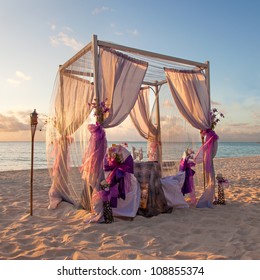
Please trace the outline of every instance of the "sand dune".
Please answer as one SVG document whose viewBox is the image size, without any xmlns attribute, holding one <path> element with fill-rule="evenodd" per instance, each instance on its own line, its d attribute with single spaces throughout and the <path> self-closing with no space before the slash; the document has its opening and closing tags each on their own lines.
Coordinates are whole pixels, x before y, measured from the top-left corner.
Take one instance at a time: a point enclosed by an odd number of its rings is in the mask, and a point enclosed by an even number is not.
<svg viewBox="0 0 260 280">
<path fill-rule="evenodd" d="M 48 210 L 48 191 L 50 184 L 50 179 L 46 170 L 36 170 L 34 185 L 34 216 L 29 216 L 29 199 L 30 171 L 0 172 L 0 259 L 48 259 L 52 260 L 73 259 L 121 259 L 125 260 L 140 259 L 230 259 L 235 260 L 260 259 L 260 157 L 247 157 L 232 159 L 215 159 L 215 166 L 216 172 L 221 173 L 230 180 L 230 189 L 225 191 L 227 205 L 218 205 L 213 209 L 198 209 L 194 208 L 176 209 L 170 214 L 163 214 L 150 218 L 138 216 L 132 221 L 116 218 L 113 224 L 86 224 L 84 220 L 87 214 L 84 210 L 77 210 L 70 204 L 62 202 L 57 210 Z M 198 189 L 198 193 L 202 190 Z"/>
</svg>

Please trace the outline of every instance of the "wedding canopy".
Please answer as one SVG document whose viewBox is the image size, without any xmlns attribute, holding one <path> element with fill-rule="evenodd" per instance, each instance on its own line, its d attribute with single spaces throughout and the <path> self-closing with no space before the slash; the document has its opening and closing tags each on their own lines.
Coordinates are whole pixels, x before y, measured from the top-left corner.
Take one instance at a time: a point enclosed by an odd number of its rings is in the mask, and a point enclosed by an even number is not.
<svg viewBox="0 0 260 280">
<path fill-rule="evenodd" d="M 107 150 L 106 129 L 119 126 L 130 115 L 136 129 L 142 137 L 148 141 L 149 160 L 158 161 L 162 167 L 165 159 L 163 155 L 163 127 L 160 112 L 160 101 L 167 90 L 168 99 L 174 102 L 181 116 L 193 127 L 203 132 L 206 139 L 206 144 L 198 155 L 197 161 L 204 161 L 205 169 L 206 189 L 198 203 L 197 207 L 211 207 L 214 195 L 215 179 L 213 161 L 216 151 L 216 139 L 211 135 L 210 103 L 209 62 L 202 63 L 137 49 L 98 40 L 96 35 L 93 35 L 92 41 L 59 68 L 55 84 L 47 133 L 47 152 L 52 181 L 52 185 L 49 192 L 50 202 L 50 208 L 55 209 L 62 200 L 67 201 L 97 214 L 97 220 L 102 216 L 99 196 L 100 188 L 100 182 L 104 179 L 103 162 Z M 73 161 L 75 164 L 75 155 L 81 155 L 81 162 L 76 163 L 77 168 L 73 168 Z M 151 90 L 155 93 L 151 111 L 151 99 L 149 95 Z M 94 109 L 96 120 L 90 115 Z"/>
</svg>

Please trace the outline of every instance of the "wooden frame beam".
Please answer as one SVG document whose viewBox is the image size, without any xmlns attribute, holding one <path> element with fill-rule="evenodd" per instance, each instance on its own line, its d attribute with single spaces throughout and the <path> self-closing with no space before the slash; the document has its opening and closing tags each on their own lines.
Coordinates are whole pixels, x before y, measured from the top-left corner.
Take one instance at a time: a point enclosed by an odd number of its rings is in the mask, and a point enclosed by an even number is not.
<svg viewBox="0 0 260 280">
<path fill-rule="evenodd" d="M 69 74 L 67 75 L 71 74 L 79 76 L 89 77 L 93 78 L 94 75 L 93 72 L 78 71 L 74 70 L 63 70 L 64 72 L 64 74 Z"/>
<path fill-rule="evenodd" d="M 72 64 L 74 62 L 77 60 L 86 53 L 91 50 L 92 46 L 92 42 L 91 42 L 88 44 L 82 49 L 77 53 L 70 59 L 62 65 L 60 67 L 59 71 L 62 71 Z"/>
<path fill-rule="evenodd" d="M 98 40 L 98 46 L 101 46 L 123 51 L 128 52 L 135 53 L 137 54 L 146 56 L 159 59 L 166 60 L 174 62 L 181 64 L 187 65 L 194 66 L 205 69 L 208 67 L 208 64 L 180 58 L 175 57 L 161 54 L 157 53 L 134 48 L 121 45 L 107 42 Z"/>
</svg>

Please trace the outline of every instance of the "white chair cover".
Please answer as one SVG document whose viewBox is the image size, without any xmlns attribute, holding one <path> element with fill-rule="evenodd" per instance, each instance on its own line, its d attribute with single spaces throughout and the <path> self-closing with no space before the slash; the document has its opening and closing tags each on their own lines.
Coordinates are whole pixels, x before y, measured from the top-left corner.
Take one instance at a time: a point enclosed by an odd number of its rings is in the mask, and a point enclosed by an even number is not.
<svg viewBox="0 0 260 280">
<path fill-rule="evenodd" d="M 112 208 L 112 211 L 114 216 L 128 217 L 135 217 L 137 213 L 140 203 L 140 199 L 141 195 L 140 186 L 136 178 L 133 174 L 126 172 L 124 174 L 124 183 L 126 192 L 126 196 L 125 200 L 119 198 L 117 203 L 117 207 L 116 208 Z M 123 158 L 123 163 L 131 154 L 127 149 L 120 145 L 118 145 L 113 147 L 115 152 L 121 154 Z M 105 177 L 106 179 L 110 172 L 105 172 Z"/>
<path fill-rule="evenodd" d="M 185 172 L 178 172 L 177 175 L 173 176 L 168 176 L 161 179 L 162 187 L 168 206 L 175 208 L 188 208 L 189 206 L 187 202 L 186 202 L 182 193 L 181 190 L 185 180 Z"/>
</svg>

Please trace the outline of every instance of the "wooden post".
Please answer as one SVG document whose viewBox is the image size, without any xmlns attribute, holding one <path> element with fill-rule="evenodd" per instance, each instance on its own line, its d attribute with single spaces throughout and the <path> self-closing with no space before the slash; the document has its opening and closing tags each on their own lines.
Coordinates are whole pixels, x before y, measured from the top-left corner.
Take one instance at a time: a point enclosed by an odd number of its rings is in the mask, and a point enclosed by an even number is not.
<svg viewBox="0 0 260 280">
<path fill-rule="evenodd" d="M 211 62 L 207 61 L 206 62 L 207 67 L 205 68 L 206 84 L 208 92 L 208 99 L 209 105 L 208 103 L 209 109 L 211 108 L 210 85 L 210 63 Z M 204 155 L 204 151 L 203 153 L 203 174 L 204 188 L 204 192 L 206 188 L 206 181 L 205 166 Z M 204 137 L 205 136 L 201 135 L 202 146 L 205 142 Z"/>
<path fill-rule="evenodd" d="M 97 35 L 93 35 L 92 40 L 92 44 L 93 58 L 94 76 L 94 93 L 96 100 L 97 106 L 100 102 L 100 101 L 98 89 L 98 48 L 97 39 Z"/>
<path fill-rule="evenodd" d="M 206 61 L 207 66 L 205 70 L 206 78 L 206 83 L 209 96 L 209 108 L 211 108 L 211 98 L 210 83 L 210 62 L 208 61 Z"/>
<path fill-rule="evenodd" d="M 33 213 L 33 173 L 34 157 L 34 135 L 32 131 L 31 147 L 31 172 L 30 189 L 30 214 L 32 217 Z"/>
<path fill-rule="evenodd" d="M 33 113 L 30 114 L 31 124 L 31 171 L 30 188 L 30 214 L 32 217 L 33 213 L 33 173 L 34 155 L 34 138 L 36 129 L 38 122 L 38 115 L 36 111 L 36 109 L 34 109 Z"/>
<path fill-rule="evenodd" d="M 159 145 L 158 148 L 159 155 L 158 156 L 158 161 L 160 165 L 160 168 L 162 168 L 162 151 L 161 134 L 160 116 L 159 98 L 159 87 L 157 82 L 156 81 L 155 89 L 155 93 L 156 101 L 155 99 L 156 105 L 156 118 L 158 134 L 158 138 L 157 141 Z"/>
</svg>

